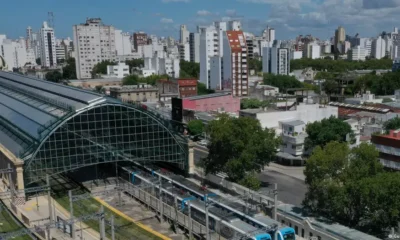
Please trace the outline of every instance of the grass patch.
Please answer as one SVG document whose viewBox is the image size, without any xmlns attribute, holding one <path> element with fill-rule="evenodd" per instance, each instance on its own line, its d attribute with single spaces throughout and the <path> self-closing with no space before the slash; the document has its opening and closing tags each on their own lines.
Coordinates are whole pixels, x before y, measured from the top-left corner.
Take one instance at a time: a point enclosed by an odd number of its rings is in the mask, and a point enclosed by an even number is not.
<svg viewBox="0 0 400 240">
<path fill-rule="evenodd" d="M 17 231 L 23 229 L 19 225 L 15 223 L 14 219 L 10 216 L 8 212 L 4 210 L 0 211 L 0 233 L 4 233 Z M 28 235 L 25 235 L 14 238 L 12 239 L 14 240 L 32 240 L 32 238 Z M 1 206 L 2 208 L 6 206 Z"/>
<path fill-rule="evenodd" d="M 125 219 L 114 213 L 106 207 L 104 207 L 106 215 L 106 220 L 110 220 L 112 215 L 114 215 L 114 222 L 116 227 L 115 236 L 116 240 L 122 240 L 141 239 L 145 240 L 150 239 L 161 239 L 141 228 L 134 223 Z M 81 216 L 95 213 L 99 211 L 101 204 L 93 198 L 90 198 L 74 202 L 74 216 L 77 217 Z M 64 208 L 68 211 L 70 210 L 69 198 L 67 192 L 61 192 L 55 193 L 54 199 Z M 99 233 L 99 222 L 96 218 L 96 220 L 90 220 L 83 222 L 93 229 Z M 73 189 L 73 195 L 78 195 L 82 194 L 87 193 L 86 189 Z M 111 227 L 106 224 L 106 233 L 107 237 L 111 239 Z"/>
</svg>

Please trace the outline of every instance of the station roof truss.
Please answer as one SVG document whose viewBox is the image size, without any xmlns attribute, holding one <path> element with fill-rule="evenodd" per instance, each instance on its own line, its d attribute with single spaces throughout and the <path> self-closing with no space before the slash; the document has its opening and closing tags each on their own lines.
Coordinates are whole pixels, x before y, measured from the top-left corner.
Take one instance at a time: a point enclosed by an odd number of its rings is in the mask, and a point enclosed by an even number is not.
<svg viewBox="0 0 400 240">
<path fill-rule="evenodd" d="M 101 163 L 120 161 L 130 161 L 167 162 L 177 164 L 181 169 L 186 169 L 188 156 L 187 139 L 183 136 L 184 126 L 169 120 L 139 104 L 127 104 L 115 99 L 106 97 L 98 93 L 17 74 L 0 71 L 0 144 L 6 148 L 24 162 L 24 181 L 26 185 L 45 178 L 46 173 L 51 175 Z"/>
</svg>

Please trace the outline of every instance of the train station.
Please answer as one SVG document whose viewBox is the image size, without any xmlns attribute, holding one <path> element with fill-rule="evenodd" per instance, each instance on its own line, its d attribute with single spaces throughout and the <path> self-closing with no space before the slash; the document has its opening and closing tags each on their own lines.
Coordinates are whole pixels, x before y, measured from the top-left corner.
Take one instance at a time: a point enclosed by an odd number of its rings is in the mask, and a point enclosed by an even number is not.
<svg viewBox="0 0 400 240">
<path fill-rule="evenodd" d="M 146 162 L 164 162 L 175 165 L 184 171 L 188 172 L 188 142 L 183 134 L 184 130 L 182 126 L 164 119 L 156 113 L 150 111 L 140 104 L 126 103 L 92 92 L 77 88 L 23 76 L 19 74 L 0 72 L 0 136 L 2 140 L 0 146 L 0 169 L 6 169 L 10 165 L 14 170 L 11 175 L 16 188 L 21 190 L 41 180 L 45 179 L 46 175 L 53 175 L 89 166 L 105 163 L 125 161 Z M 2 179 L 5 184 L 9 183 L 8 174 L 3 174 Z"/>
</svg>

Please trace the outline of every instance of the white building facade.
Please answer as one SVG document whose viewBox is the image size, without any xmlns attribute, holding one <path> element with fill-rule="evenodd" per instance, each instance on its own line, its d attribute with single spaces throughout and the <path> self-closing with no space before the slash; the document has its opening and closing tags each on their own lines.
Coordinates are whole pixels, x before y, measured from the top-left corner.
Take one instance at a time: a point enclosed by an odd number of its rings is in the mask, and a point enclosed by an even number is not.
<svg viewBox="0 0 400 240">
<path fill-rule="evenodd" d="M 53 67 L 57 65 L 56 48 L 55 37 L 54 30 L 48 26 L 47 22 L 44 22 L 41 29 L 40 30 L 40 34 L 41 56 L 41 65 L 45 67 Z"/>
<path fill-rule="evenodd" d="M 278 75 L 289 75 L 290 71 L 290 50 L 287 48 L 278 48 L 274 47 L 270 48 L 269 47 L 265 47 L 264 49 L 263 47 L 263 56 L 262 60 L 263 70 L 264 73 L 270 73 Z"/>
<path fill-rule="evenodd" d="M 133 46 L 131 40 L 131 36 L 129 33 L 125 33 L 121 31 L 123 30 L 115 30 L 115 44 L 116 54 L 117 56 L 130 55 L 133 53 Z"/>
<path fill-rule="evenodd" d="M 365 61 L 366 59 L 367 54 L 367 50 L 366 49 L 359 46 L 353 48 L 349 51 L 348 52 L 348 60 L 355 61 Z"/>
<path fill-rule="evenodd" d="M 73 26 L 74 43 L 76 58 L 76 63 L 77 79 L 84 79 L 91 78 L 91 72 L 96 64 L 106 60 L 114 61 L 116 55 L 115 42 L 115 28 L 112 26 L 104 25 L 100 18 L 92 18 L 87 20 L 85 24 L 82 24 Z"/>
<path fill-rule="evenodd" d="M 207 27 L 201 27 L 200 30 L 200 82 L 201 82 L 206 85 L 208 89 L 210 85 L 210 58 L 214 56 L 218 56 L 219 54 L 218 34 L 215 27 L 214 26 L 211 26 Z"/>
<path fill-rule="evenodd" d="M 189 42 L 185 42 L 187 43 L 181 44 L 178 45 L 179 55 L 180 60 L 189 61 L 190 61 L 190 46 Z"/>
<path fill-rule="evenodd" d="M 371 56 L 372 56 L 376 59 L 380 59 L 386 56 L 386 42 L 380 35 L 379 37 L 373 40 L 371 50 Z"/>
<path fill-rule="evenodd" d="M 13 71 L 14 68 L 20 68 L 24 66 L 28 61 L 27 49 L 26 48 L 26 43 L 24 39 L 20 39 L 16 41 L 11 40 L 6 38 L 6 35 L 0 35 L 0 54 L 3 58 L 6 63 L 8 72 L 9 71 Z"/>
<path fill-rule="evenodd" d="M 190 34 L 188 30 L 186 25 L 181 25 L 180 28 L 180 42 L 181 44 L 185 44 L 189 42 L 189 34 Z"/>
<path fill-rule="evenodd" d="M 129 66 L 127 65 L 123 62 L 120 62 L 116 65 L 108 65 L 107 68 L 107 77 L 119 78 L 123 78 L 129 75 Z"/>
<path fill-rule="evenodd" d="M 193 62 L 200 63 L 200 33 L 190 33 L 189 37 L 190 51 L 190 61 Z"/>
</svg>

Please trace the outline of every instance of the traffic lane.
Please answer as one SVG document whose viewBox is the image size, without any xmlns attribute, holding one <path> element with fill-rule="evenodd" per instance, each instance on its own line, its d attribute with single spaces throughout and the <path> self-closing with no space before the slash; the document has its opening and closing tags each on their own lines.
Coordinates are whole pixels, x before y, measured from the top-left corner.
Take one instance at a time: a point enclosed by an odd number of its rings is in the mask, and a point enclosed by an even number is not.
<svg viewBox="0 0 400 240">
<path fill-rule="evenodd" d="M 278 189 L 278 200 L 288 204 L 292 204 L 296 206 L 300 206 L 305 197 L 307 191 L 307 187 L 304 181 L 298 179 L 284 174 L 269 170 L 266 170 L 259 174 L 259 179 L 262 183 L 262 187 L 261 191 L 264 190 L 269 190 L 273 189 L 275 183 L 277 183 Z"/>
</svg>

